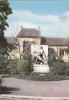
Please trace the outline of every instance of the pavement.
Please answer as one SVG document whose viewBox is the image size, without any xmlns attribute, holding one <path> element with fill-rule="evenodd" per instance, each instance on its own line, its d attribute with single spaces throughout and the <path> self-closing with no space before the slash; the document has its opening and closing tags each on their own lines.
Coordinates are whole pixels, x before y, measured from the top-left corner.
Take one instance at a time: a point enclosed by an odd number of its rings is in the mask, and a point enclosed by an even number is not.
<svg viewBox="0 0 69 100">
<path fill-rule="evenodd" d="M 14 95 L 6 95 L 2 94 L 4 95 L 0 95 L 0 100 L 69 100 L 69 97 L 43 97 L 31 96 L 26 96 Z"/>
<path fill-rule="evenodd" d="M 38 81 L 24 80 L 11 77 L 12 78 L 3 78 L 2 90 L 2 94 L 14 95 L 27 96 L 35 96 L 38 97 L 36 96 L 43 97 L 69 97 L 69 80 L 55 81 Z"/>
</svg>

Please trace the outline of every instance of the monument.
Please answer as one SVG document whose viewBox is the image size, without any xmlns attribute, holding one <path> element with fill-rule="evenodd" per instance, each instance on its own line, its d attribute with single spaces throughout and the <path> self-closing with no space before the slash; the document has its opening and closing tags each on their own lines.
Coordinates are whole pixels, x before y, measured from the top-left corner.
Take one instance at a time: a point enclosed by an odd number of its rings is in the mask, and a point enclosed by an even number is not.
<svg viewBox="0 0 69 100">
<path fill-rule="evenodd" d="M 31 45 L 31 51 L 33 64 L 34 72 L 39 73 L 47 73 L 51 70 L 49 70 L 48 61 L 48 45 Z"/>
</svg>

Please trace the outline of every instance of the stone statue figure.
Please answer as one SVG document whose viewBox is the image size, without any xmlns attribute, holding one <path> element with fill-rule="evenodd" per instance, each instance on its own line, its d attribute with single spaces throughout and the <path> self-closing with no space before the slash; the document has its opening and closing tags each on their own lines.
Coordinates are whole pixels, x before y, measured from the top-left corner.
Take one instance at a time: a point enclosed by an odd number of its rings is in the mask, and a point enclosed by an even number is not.
<svg viewBox="0 0 69 100">
<path fill-rule="evenodd" d="M 46 62 L 46 55 L 44 51 L 42 46 L 41 46 L 38 52 L 34 52 L 35 58 L 34 57 L 35 64 L 45 64 Z"/>
</svg>

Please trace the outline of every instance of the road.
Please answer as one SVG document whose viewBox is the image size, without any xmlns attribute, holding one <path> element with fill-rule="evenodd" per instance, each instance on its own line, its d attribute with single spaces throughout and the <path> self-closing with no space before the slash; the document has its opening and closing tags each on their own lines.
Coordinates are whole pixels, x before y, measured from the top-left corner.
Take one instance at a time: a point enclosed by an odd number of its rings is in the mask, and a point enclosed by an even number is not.
<svg viewBox="0 0 69 100">
<path fill-rule="evenodd" d="M 3 85 L 2 90 L 2 94 L 5 94 L 18 95 L 32 96 L 36 96 L 49 97 L 69 97 L 69 80 L 55 81 L 36 81 L 24 80 L 11 77 L 12 78 L 3 78 L 3 82 L 2 87 Z"/>
</svg>

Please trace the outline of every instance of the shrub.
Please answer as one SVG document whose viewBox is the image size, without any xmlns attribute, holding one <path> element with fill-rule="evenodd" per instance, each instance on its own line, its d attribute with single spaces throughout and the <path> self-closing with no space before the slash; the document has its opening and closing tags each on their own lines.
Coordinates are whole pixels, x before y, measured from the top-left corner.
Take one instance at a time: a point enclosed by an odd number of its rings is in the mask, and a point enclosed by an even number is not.
<svg viewBox="0 0 69 100">
<path fill-rule="evenodd" d="M 0 55 L 0 74 L 4 74 L 9 73 L 9 71 L 8 66 L 7 68 L 8 61 L 7 57 L 4 57 Z"/>
<path fill-rule="evenodd" d="M 66 75 L 69 76 L 69 61 L 67 62 L 66 63 Z"/>
<path fill-rule="evenodd" d="M 7 74 L 1 74 L 2 79 L 3 78 L 12 77 L 15 75 Z"/>
<path fill-rule="evenodd" d="M 9 74 L 13 75 L 16 74 L 17 74 L 17 65 L 18 59 L 13 59 L 15 60 L 9 60 L 9 62 L 7 66 L 9 70 Z"/>
<path fill-rule="evenodd" d="M 28 75 L 31 71 L 31 66 L 30 68 L 31 64 L 28 60 L 20 60 L 18 64 L 18 69 L 19 73 L 23 74 L 21 73 L 26 74 Z"/>
<path fill-rule="evenodd" d="M 52 66 L 52 63 L 56 62 L 56 54 L 54 50 L 55 49 L 49 48 L 48 49 L 48 62 L 49 66 Z"/>
<path fill-rule="evenodd" d="M 31 73 L 31 74 L 27 76 L 28 75 L 22 74 L 21 74 L 17 76 L 16 77 L 27 80 L 31 80 L 42 81 L 57 81 L 66 79 L 66 76 L 64 75 L 55 75 L 52 73 L 41 74 L 37 73 Z"/>
<path fill-rule="evenodd" d="M 67 65 L 66 64 L 60 57 L 58 58 L 55 52 L 52 48 L 49 48 L 48 60 L 49 66 L 50 67 L 53 74 L 56 75 L 66 75 L 66 67 Z"/>
<path fill-rule="evenodd" d="M 68 46 L 66 50 L 65 48 L 65 51 L 68 55 L 69 53 L 69 48 Z"/>
<path fill-rule="evenodd" d="M 47 73 L 43 75 L 42 74 L 38 74 L 34 73 L 31 75 L 30 79 L 41 81 L 55 81 L 62 80 L 66 78 L 63 74 L 62 76 L 60 75 L 55 75 L 51 72 L 49 73 Z"/>
<path fill-rule="evenodd" d="M 27 52 L 25 52 L 22 56 L 23 61 L 24 60 L 27 60 L 31 62 L 32 62 L 32 57 L 31 53 Z"/>
<path fill-rule="evenodd" d="M 59 58 L 60 59 L 57 59 L 55 63 L 52 64 L 51 68 L 52 72 L 56 75 L 66 75 L 66 64 L 63 60 Z"/>
<path fill-rule="evenodd" d="M 33 71 L 32 64 L 32 57 L 30 53 L 26 52 L 25 52 L 22 57 L 22 58 L 18 63 L 17 68 L 19 73 L 22 74 L 28 75 Z"/>
</svg>

